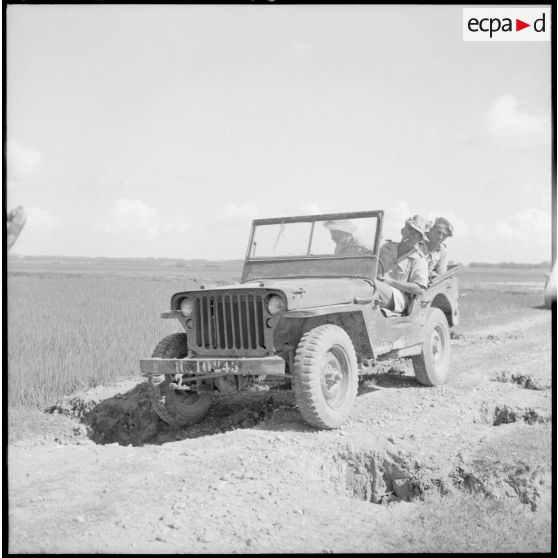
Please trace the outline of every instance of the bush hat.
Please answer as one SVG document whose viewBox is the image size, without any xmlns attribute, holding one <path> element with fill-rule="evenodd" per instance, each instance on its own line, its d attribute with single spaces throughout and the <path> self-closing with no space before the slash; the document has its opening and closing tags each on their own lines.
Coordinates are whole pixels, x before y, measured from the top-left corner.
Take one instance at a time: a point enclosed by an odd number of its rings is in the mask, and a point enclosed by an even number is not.
<svg viewBox="0 0 558 558">
<path fill-rule="evenodd" d="M 442 217 L 437 217 L 434 222 L 431 228 L 438 226 L 439 227 L 443 230 L 448 237 L 454 236 L 453 235 L 454 229 L 450 222 L 446 219 Z"/>
<path fill-rule="evenodd" d="M 419 215 L 415 215 L 405 221 L 405 226 L 409 226 L 418 232 L 422 235 L 423 240 L 428 240 L 426 233 L 429 229 L 429 222 Z"/>
<path fill-rule="evenodd" d="M 357 229 L 354 223 L 348 220 L 331 220 L 324 223 L 324 227 L 330 230 L 336 230 L 352 234 L 356 233 Z"/>
</svg>

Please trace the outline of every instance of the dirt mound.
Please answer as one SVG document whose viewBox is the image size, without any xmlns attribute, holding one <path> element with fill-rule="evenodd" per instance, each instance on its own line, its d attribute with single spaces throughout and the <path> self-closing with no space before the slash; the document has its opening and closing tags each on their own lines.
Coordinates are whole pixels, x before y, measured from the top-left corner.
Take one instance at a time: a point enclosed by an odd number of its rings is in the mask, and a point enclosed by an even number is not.
<svg viewBox="0 0 558 558">
<path fill-rule="evenodd" d="M 126 378 L 114 383 L 107 385 L 94 387 L 86 390 L 79 390 L 69 395 L 64 397 L 53 405 L 45 410 L 46 413 L 63 415 L 69 417 L 81 419 L 98 404 L 102 401 L 108 398 L 133 389 L 138 384 L 144 380 L 138 376 Z"/>
<path fill-rule="evenodd" d="M 126 393 L 119 393 L 92 406 L 88 403 L 80 402 L 80 408 L 84 406 L 90 409 L 82 415 L 82 420 L 90 429 L 90 438 L 95 442 L 101 444 L 117 443 L 121 445 L 129 445 L 138 446 L 146 444 L 160 444 L 188 438 L 193 438 L 225 432 L 241 428 L 249 428 L 270 420 L 277 411 L 293 409 L 292 394 L 282 393 L 272 395 L 252 394 L 241 394 L 225 397 L 214 396 L 214 403 L 206 416 L 200 423 L 186 427 L 171 427 L 159 418 L 152 406 L 146 382 L 142 382 Z"/>
<path fill-rule="evenodd" d="M 445 495 L 451 489 L 449 479 L 444 479 L 440 472 L 433 470 L 411 457 L 404 458 L 398 455 L 387 452 L 368 450 L 356 450 L 350 446 L 333 455 L 333 474 L 331 480 L 350 496 L 356 499 L 377 504 L 387 504 L 400 501 L 411 501 L 422 498 L 426 492 L 436 490 Z"/>
<path fill-rule="evenodd" d="M 552 419 L 552 415 L 550 409 L 546 409 L 535 406 L 523 406 L 503 403 L 499 404 L 482 401 L 475 413 L 475 422 L 491 424 L 493 426 L 498 426 L 518 422 L 523 422 L 529 425 L 549 423 Z"/>
<path fill-rule="evenodd" d="M 545 378 L 539 378 L 526 374 L 515 374 L 509 371 L 505 370 L 498 373 L 494 378 L 495 381 L 506 383 L 512 383 L 524 388 L 524 389 L 537 390 L 546 390 L 551 388 L 551 384 L 549 380 Z"/>
<path fill-rule="evenodd" d="M 518 498 L 521 503 L 529 506 L 532 511 L 536 511 L 541 503 L 541 496 L 545 495 L 552 482 L 550 470 L 544 467 L 534 467 L 524 463 L 504 464 L 487 459 L 478 459 L 468 468 L 457 467 L 454 477 L 455 486 L 472 493 L 478 493 L 490 498 L 500 499 L 505 498 Z M 543 504 L 549 504 L 543 497 Z"/>
<path fill-rule="evenodd" d="M 126 393 L 116 395 L 101 402 L 84 415 L 83 422 L 89 426 L 91 430 L 90 438 L 95 442 L 102 444 L 117 442 L 122 445 L 140 445 L 158 440 L 163 435 L 170 431 L 170 427 L 160 420 L 152 408 L 146 383 L 141 383 Z"/>
</svg>

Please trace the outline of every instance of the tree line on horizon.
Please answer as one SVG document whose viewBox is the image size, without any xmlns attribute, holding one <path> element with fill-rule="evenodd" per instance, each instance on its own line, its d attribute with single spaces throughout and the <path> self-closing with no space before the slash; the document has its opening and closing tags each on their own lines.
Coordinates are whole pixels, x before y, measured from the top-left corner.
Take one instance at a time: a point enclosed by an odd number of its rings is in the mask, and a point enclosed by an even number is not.
<svg viewBox="0 0 558 558">
<path fill-rule="evenodd" d="M 513 268 L 536 269 L 550 269 L 551 265 L 551 261 L 544 261 L 540 263 L 529 263 L 507 262 L 494 263 L 474 262 L 469 263 L 468 267 L 473 268 L 480 268 L 478 267 L 487 268 Z"/>
</svg>

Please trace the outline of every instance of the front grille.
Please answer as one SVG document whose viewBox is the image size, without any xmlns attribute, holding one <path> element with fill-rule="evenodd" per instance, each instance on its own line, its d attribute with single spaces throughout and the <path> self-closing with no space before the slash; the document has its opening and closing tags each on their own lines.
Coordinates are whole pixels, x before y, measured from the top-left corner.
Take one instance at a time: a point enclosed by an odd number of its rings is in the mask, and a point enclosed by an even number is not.
<svg viewBox="0 0 558 558">
<path fill-rule="evenodd" d="M 228 294 L 210 294 L 195 297 L 195 306 L 196 342 L 198 349 L 244 349 L 248 350 L 265 348 L 264 333 L 263 296 L 255 294 Z"/>
</svg>

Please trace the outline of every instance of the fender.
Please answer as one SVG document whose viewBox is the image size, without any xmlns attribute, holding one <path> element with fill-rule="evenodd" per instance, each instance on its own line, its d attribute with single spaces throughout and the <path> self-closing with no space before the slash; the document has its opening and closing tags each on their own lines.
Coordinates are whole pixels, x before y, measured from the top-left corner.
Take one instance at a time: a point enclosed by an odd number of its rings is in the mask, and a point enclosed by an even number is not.
<svg viewBox="0 0 558 558">
<path fill-rule="evenodd" d="M 368 358 L 376 358 L 378 354 L 374 338 L 374 324 L 373 311 L 374 313 L 373 299 L 354 299 L 357 302 L 288 311 L 283 314 L 281 318 L 294 319 L 307 319 L 318 318 L 322 316 L 332 316 L 331 320 L 326 318 L 327 323 L 334 323 L 343 327 L 349 334 L 359 352 L 363 354 Z"/>
<path fill-rule="evenodd" d="M 363 305 L 369 304 L 373 302 L 373 299 L 359 299 L 355 298 L 353 303 L 347 303 L 334 305 L 320 306 L 309 308 L 286 311 L 286 312 L 282 314 L 282 318 L 305 318 L 337 313 L 356 312 L 363 312 Z"/>
</svg>

